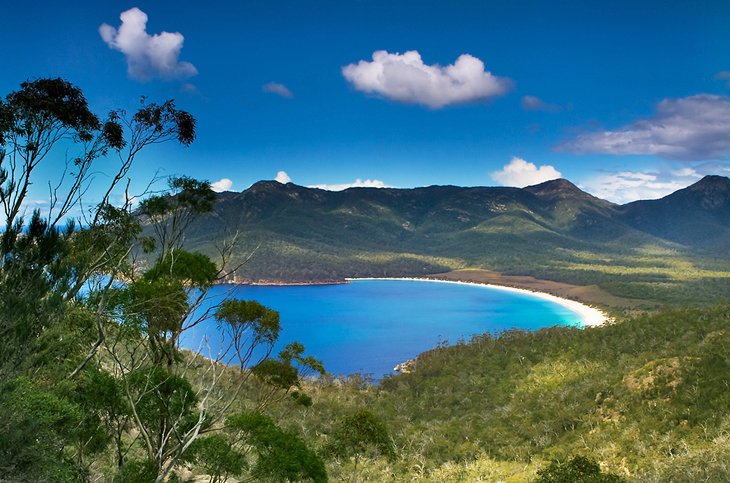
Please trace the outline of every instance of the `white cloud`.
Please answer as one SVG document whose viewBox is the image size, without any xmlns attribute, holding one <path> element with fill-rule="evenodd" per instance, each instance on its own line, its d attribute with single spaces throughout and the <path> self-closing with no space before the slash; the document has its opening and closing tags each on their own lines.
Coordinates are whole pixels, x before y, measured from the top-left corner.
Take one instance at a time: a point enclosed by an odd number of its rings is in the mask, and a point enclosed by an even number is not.
<svg viewBox="0 0 730 483">
<path fill-rule="evenodd" d="M 320 184 L 307 186 L 310 188 L 315 188 L 332 191 L 341 191 L 350 188 L 356 187 L 379 188 L 386 188 L 388 187 L 383 181 L 374 179 L 369 179 L 363 180 L 358 178 L 353 182 L 349 183 L 337 184 Z"/>
<path fill-rule="evenodd" d="M 226 178 L 222 178 L 215 182 L 211 183 L 211 189 L 216 192 L 228 191 L 232 188 L 233 184 L 232 180 Z"/>
<path fill-rule="evenodd" d="M 484 100 L 503 94 L 508 91 L 512 84 L 509 79 L 496 76 L 485 70 L 484 63 L 479 59 L 468 54 L 461 54 L 453 64 L 445 66 L 425 64 L 418 51 L 408 51 L 402 54 L 380 50 L 373 53 L 371 62 L 363 60 L 343 67 L 342 73 L 346 80 L 356 89 L 364 92 L 377 94 L 391 100 L 407 103 L 421 104 L 436 109 L 447 105 Z"/>
<path fill-rule="evenodd" d="M 616 130 L 604 130 L 580 135 L 572 140 L 559 145 L 558 149 L 579 153 L 604 153 L 618 155 L 634 154 L 655 155 L 665 158 L 683 160 L 724 159 L 730 152 L 730 98 L 706 93 L 678 99 L 665 99 L 658 103 L 654 117 L 639 120 Z"/>
<path fill-rule="evenodd" d="M 666 172 L 641 172 L 633 171 L 607 172 L 586 180 L 578 185 L 583 189 L 598 197 L 621 204 L 642 199 L 657 199 L 693 184 L 701 175 L 691 168 L 687 168 Z"/>
<path fill-rule="evenodd" d="M 349 188 L 358 187 L 383 188 L 389 187 L 383 181 L 374 179 L 367 179 L 363 180 L 359 178 L 350 183 L 334 184 L 319 184 L 306 186 L 309 188 L 314 188 L 332 191 L 341 191 Z M 284 184 L 292 182 L 291 177 L 284 171 L 279 171 L 275 177 L 275 181 Z"/>
<path fill-rule="evenodd" d="M 272 93 L 280 96 L 281 97 L 289 99 L 293 98 L 293 94 L 291 90 L 284 85 L 280 83 L 274 82 L 270 82 L 262 85 L 262 91 L 268 93 Z"/>
<path fill-rule="evenodd" d="M 509 163 L 500 170 L 491 173 L 491 178 L 502 185 L 509 186 L 523 187 L 538 184 L 543 182 L 561 177 L 561 173 L 551 165 L 543 165 L 538 168 L 536 165 L 523 159 L 514 156 Z"/>
<path fill-rule="evenodd" d="M 285 184 L 291 182 L 292 180 L 288 174 L 284 171 L 278 171 L 276 176 L 274 180 L 282 184 Z"/>
<path fill-rule="evenodd" d="M 522 97 L 521 104 L 522 108 L 529 111 L 534 111 L 557 112 L 563 109 L 562 107 L 556 104 L 548 103 L 537 97 L 528 95 Z"/>
<path fill-rule="evenodd" d="M 685 177 L 700 178 L 703 176 L 697 172 L 694 168 L 687 167 L 671 171 L 671 174 L 678 177 Z"/>
<path fill-rule="evenodd" d="M 178 60 L 184 41 L 184 36 L 178 32 L 172 33 L 163 31 L 162 33 L 150 35 L 146 31 L 148 16 L 136 6 L 120 14 L 121 26 L 117 29 L 105 23 L 99 27 L 99 33 L 106 44 L 111 48 L 122 52 L 126 57 L 129 76 L 140 81 L 148 80 L 154 77 L 159 77 L 164 79 L 187 78 L 197 74 L 197 70 L 193 64 Z"/>
</svg>

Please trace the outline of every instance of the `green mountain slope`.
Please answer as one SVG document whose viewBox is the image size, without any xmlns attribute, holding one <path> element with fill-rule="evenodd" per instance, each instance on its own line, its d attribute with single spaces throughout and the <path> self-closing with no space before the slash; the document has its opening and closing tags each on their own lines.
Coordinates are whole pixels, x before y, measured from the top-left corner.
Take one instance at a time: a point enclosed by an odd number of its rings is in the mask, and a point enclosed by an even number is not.
<svg viewBox="0 0 730 483">
<path fill-rule="evenodd" d="M 191 228 L 187 241 L 189 247 L 215 256 L 216 245 L 236 234 L 238 241 L 233 264 L 248 260 L 234 273 L 235 280 L 254 282 L 328 282 L 350 277 L 379 276 L 420 276 L 464 268 L 478 268 L 583 285 L 596 284 L 618 295 L 632 297 L 645 290 L 644 284 L 654 284 L 650 297 L 657 301 L 695 299 L 698 287 L 704 286 L 708 301 L 727 288 L 730 265 L 722 250 L 730 245 L 730 179 L 714 175 L 662 199 L 617 205 L 585 193 L 564 178 L 525 188 L 435 186 L 411 189 L 355 188 L 334 192 L 271 181 L 260 181 L 241 193 L 227 192 L 219 194 L 213 212 L 201 217 Z"/>
<path fill-rule="evenodd" d="M 622 209 L 622 219 L 628 224 L 640 230 L 680 244 L 717 253 L 726 253 L 730 247 L 730 179 L 719 176 L 707 176 L 695 184 L 658 200 L 639 201 L 625 205 Z"/>
</svg>

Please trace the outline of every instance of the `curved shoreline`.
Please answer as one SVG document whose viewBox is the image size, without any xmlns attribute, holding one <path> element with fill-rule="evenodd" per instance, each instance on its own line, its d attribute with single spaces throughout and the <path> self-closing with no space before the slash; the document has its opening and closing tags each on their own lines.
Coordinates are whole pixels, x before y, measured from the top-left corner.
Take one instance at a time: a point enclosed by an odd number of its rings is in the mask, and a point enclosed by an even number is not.
<svg viewBox="0 0 730 483">
<path fill-rule="evenodd" d="M 586 327 L 592 327 L 602 325 L 610 320 L 608 316 L 602 311 L 594 307 L 576 301 L 553 295 L 548 293 L 513 287 L 486 283 L 445 280 L 434 278 L 398 277 L 393 278 L 377 277 L 366 277 L 362 278 L 346 278 L 347 281 L 371 280 L 396 281 L 414 281 L 446 283 L 477 286 L 491 288 L 508 292 L 517 293 L 528 295 L 555 303 L 564 307 L 578 314 L 581 320 L 582 325 Z"/>
</svg>

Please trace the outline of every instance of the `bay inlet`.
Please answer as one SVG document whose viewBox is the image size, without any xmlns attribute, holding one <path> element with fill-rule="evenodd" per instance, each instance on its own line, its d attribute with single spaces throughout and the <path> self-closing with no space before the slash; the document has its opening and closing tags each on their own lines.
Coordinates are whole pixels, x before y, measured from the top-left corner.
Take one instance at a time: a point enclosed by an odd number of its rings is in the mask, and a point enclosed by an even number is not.
<svg viewBox="0 0 730 483">
<path fill-rule="evenodd" d="M 281 286 L 221 285 L 213 287 L 213 294 L 257 301 L 280 312 L 282 330 L 275 351 L 292 341 L 303 342 L 307 354 L 322 360 L 328 373 L 337 375 L 359 373 L 378 378 L 393 371 L 394 366 L 440 344 L 452 344 L 486 332 L 496 333 L 511 329 L 534 330 L 555 325 L 574 326 L 593 325 L 600 319 L 600 312 L 577 303 L 538 293 L 485 285 L 410 279 L 354 279 L 350 283 L 337 285 Z M 221 343 L 216 321 L 210 320 L 188 331 L 181 342 L 183 347 L 214 356 Z"/>
</svg>

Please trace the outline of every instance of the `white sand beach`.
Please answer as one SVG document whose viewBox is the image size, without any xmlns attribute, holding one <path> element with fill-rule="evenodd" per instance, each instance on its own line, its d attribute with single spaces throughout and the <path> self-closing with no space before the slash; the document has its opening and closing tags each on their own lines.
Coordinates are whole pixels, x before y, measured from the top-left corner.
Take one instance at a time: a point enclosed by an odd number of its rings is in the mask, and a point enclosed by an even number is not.
<svg viewBox="0 0 730 483">
<path fill-rule="evenodd" d="M 610 319 L 603 311 L 576 301 L 556 296 L 551 294 L 524 289 L 492 284 L 444 280 L 432 278 L 410 278 L 406 277 L 388 278 L 378 278 L 347 278 L 348 281 L 369 280 L 416 281 L 446 283 L 487 287 L 508 292 L 520 293 L 547 300 L 560 305 L 578 314 L 583 325 L 587 327 L 602 325 Z"/>
</svg>

